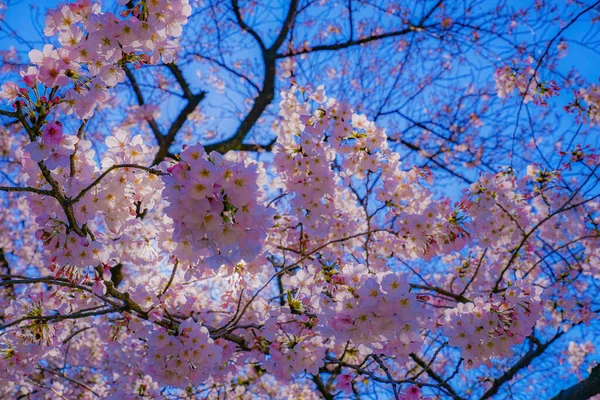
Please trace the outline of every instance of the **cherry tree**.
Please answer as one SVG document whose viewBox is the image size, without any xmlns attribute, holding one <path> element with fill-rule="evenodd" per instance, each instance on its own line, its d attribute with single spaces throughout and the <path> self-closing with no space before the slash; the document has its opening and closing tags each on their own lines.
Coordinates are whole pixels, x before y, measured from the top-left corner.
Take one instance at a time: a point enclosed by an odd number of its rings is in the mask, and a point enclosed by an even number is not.
<svg viewBox="0 0 600 400">
<path fill-rule="evenodd" d="M 600 254 L 600 158 L 599 154 L 600 90 L 597 77 L 564 61 L 596 56 L 600 2 L 543 2 L 357 1 L 333 3 L 304 0 L 273 2 L 146 0 L 103 4 L 79 0 L 44 10 L 43 40 L 30 42 L 2 16 L 3 29 L 21 45 L 2 51 L 0 156 L 0 395 L 4 398 L 232 399 L 301 398 L 479 399 L 500 398 L 588 399 L 600 394 L 600 370 L 598 353 Z"/>
</svg>

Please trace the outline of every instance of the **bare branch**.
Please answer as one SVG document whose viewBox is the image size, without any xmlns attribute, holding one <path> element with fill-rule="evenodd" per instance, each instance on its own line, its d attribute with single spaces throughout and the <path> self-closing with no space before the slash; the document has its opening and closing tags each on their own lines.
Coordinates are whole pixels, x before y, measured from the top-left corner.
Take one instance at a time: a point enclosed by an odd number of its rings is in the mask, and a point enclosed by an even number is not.
<svg viewBox="0 0 600 400">
<path fill-rule="evenodd" d="M 123 68 L 130 82 L 139 105 L 141 106 L 145 105 L 145 101 L 137 81 L 135 77 L 129 68 L 125 65 Z M 160 146 L 163 135 L 160 130 L 156 122 L 153 118 L 149 118 L 148 121 L 150 127 L 153 132 Z"/>
<path fill-rule="evenodd" d="M 232 0 L 232 7 L 237 20 L 239 26 L 245 31 L 252 35 L 263 52 L 268 51 L 264 43 L 258 33 L 245 23 L 241 14 L 241 9 L 240 11 L 238 0 Z"/>
<path fill-rule="evenodd" d="M 384 372 L 386 375 L 392 386 L 395 400 L 399 400 L 399 394 L 397 388 L 397 387 L 391 374 L 389 370 L 382 360 L 377 355 L 373 355 L 373 358 Z"/>
<path fill-rule="evenodd" d="M 0 115 L 5 116 L 11 117 L 14 118 L 18 118 L 18 114 L 15 112 L 14 112 L 3 110 L 0 109 Z"/>
<path fill-rule="evenodd" d="M 334 51 L 368 43 L 383 39 L 405 35 L 409 33 L 421 31 L 429 27 L 423 26 L 426 21 L 441 4 L 443 0 L 440 0 L 426 13 L 416 25 L 408 24 L 408 27 L 404 29 L 366 37 L 358 39 L 351 39 L 345 42 L 326 45 L 320 45 L 309 48 L 276 55 L 277 59 L 296 56 L 304 54 L 325 51 Z"/>
<path fill-rule="evenodd" d="M 174 279 L 178 267 L 179 261 L 177 260 L 174 265 L 170 278 L 165 287 L 159 295 L 158 297 L 161 298 L 167 291 L 171 285 Z"/>
<path fill-rule="evenodd" d="M 254 126 L 274 97 L 275 91 L 276 63 L 278 49 L 283 43 L 296 18 L 297 10 L 298 0 L 291 0 L 287 15 L 282 27 L 273 45 L 268 50 L 256 32 L 252 31 L 261 48 L 265 70 L 264 75 L 262 88 L 257 96 L 254 100 L 253 106 L 241 123 L 235 133 L 232 137 L 218 143 L 206 146 L 206 152 L 215 151 L 222 153 L 232 150 L 250 150 L 258 145 L 245 145 L 243 142 L 247 135 Z M 241 21 L 237 0 L 232 0 L 232 4 L 241 27 L 246 30 L 251 29 Z M 270 150 L 271 144 L 266 147 Z"/>
<path fill-rule="evenodd" d="M 458 400 L 463 400 L 463 398 L 456 393 L 456 392 L 448 382 L 441 377 L 434 371 L 431 368 L 425 361 L 420 358 L 415 354 L 411 352 L 410 356 L 420 367 L 424 369 L 427 373 L 434 381 L 438 382 L 439 386 L 444 389 L 450 394 L 453 399 Z"/>
<path fill-rule="evenodd" d="M 27 192 L 39 194 L 40 195 L 51 196 L 55 195 L 53 191 L 40 189 L 31 187 L 12 187 L 0 186 L 0 191 L 13 192 Z"/>
<path fill-rule="evenodd" d="M 530 365 L 533 360 L 539 356 L 555 341 L 565 333 L 563 332 L 559 332 L 549 341 L 543 344 L 538 344 L 535 349 L 529 351 L 516 363 L 502 375 L 494 380 L 492 385 L 482 396 L 479 400 L 484 400 L 490 398 L 496 394 L 497 394 L 501 386 L 512 379 L 518 372 Z"/>
<path fill-rule="evenodd" d="M 155 165 L 159 163 L 168 156 L 170 147 L 174 141 L 177 134 L 187 120 L 188 115 L 193 112 L 206 95 L 206 92 L 203 91 L 197 94 L 192 95 L 185 107 L 181 111 L 169 129 L 166 135 L 162 136 L 159 149 L 152 164 Z"/>
</svg>

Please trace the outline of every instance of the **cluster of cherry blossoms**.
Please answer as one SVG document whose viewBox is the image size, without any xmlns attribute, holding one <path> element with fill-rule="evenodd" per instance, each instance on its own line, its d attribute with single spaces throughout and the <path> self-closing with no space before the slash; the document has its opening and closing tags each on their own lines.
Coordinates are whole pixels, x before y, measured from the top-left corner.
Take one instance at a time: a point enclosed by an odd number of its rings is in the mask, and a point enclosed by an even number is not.
<svg viewBox="0 0 600 400">
<path fill-rule="evenodd" d="M 566 106 L 567 111 L 576 111 L 580 116 L 583 115 L 583 120 L 589 123 L 592 127 L 600 125 L 600 85 L 590 85 L 590 88 L 580 88 L 576 93 L 576 100 L 572 103 Z"/>
<path fill-rule="evenodd" d="M 289 202 L 299 222 L 303 224 L 305 233 L 321 238 L 343 231 L 355 231 L 362 229 L 360 225 L 348 226 L 357 217 L 349 217 L 348 211 L 356 208 L 356 193 L 340 190 L 345 185 L 358 186 L 374 176 L 383 183 L 372 188 L 376 200 L 381 202 L 388 218 L 397 224 L 394 228 L 399 231 L 390 246 L 414 258 L 457 250 L 464 246 L 467 234 L 456 217 L 461 211 L 447 199 L 434 199 L 433 193 L 420 182 L 430 178 L 428 171 L 415 168 L 409 171 L 402 170 L 399 155 L 388 147 L 385 130 L 378 127 L 364 115 L 354 113 L 349 106 L 325 95 L 324 89 L 320 87 L 303 102 L 298 98 L 306 93 L 295 85 L 290 90 L 282 93 L 280 107 L 281 123 L 277 125 L 278 133 L 274 163 L 281 178 L 283 189 L 294 196 Z"/>
<path fill-rule="evenodd" d="M 273 375 L 279 381 L 284 382 L 292 379 L 294 375 L 298 376 L 304 373 L 318 374 L 320 369 L 324 364 L 323 360 L 327 350 L 322 337 L 313 335 L 309 333 L 305 336 L 292 334 L 288 333 L 286 328 L 287 335 L 281 335 L 269 345 L 269 358 L 264 360 L 263 365 L 266 371 Z"/>
<path fill-rule="evenodd" d="M 217 153 L 206 154 L 201 144 L 185 147 L 180 156 L 181 161 L 167 169 L 170 175 L 163 177 L 165 183 L 164 198 L 171 203 L 164 209 L 168 216 L 173 219 L 173 239 L 172 252 L 182 260 L 187 260 L 194 265 L 205 260 L 207 265 L 217 268 L 224 264 L 233 265 L 242 260 L 251 260 L 259 254 L 269 226 L 269 218 L 270 214 L 264 204 L 264 195 L 258 184 L 259 176 L 256 163 L 247 163 L 243 160 L 232 160 Z"/>
<path fill-rule="evenodd" d="M 185 387 L 189 385 L 199 385 L 207 380 L 213 370 L 217 370 L 220 363 L 227 360 L 227 354 L 223 355 L 223 349 L 210 338 L 208 331 L 202 324 L 189 318 L 179 325 L 179 336 L 171 335 L 163 328 L 155 330 L 148 336 L 147 342 L 148 351 L 146 372 L 158 382 L 164 385 L 169 385 L 177 387 Z"/>
<path fill-rule="evenodd" d="M 592 126 L 599 125 L 600 123 L 600 85 L 591 85 L 589 89 L 585 88 L 579 89 L 579 94 L 583 101 L 587 103 L 587 116 Z"/>
<path fill-rule="evenodd" d="M 460 347 L 468 368 L 474 368 L 484 363 L 491 366 L 491 358 L 506 358 L 512 354 L 511 347 L 524 341 L 525 337 L 530 335 L 542 309 L 542 305 L 540 300 L 541 288 L 518 281 L 514 285 L 509 287 L 500 294 L 492 296 L 486 300 L 479 297 L 468 303 L 460 303 L 456 307 L 446 311 L 443 330 L 452 346 Z"/>
<path fill-rule="evenodd" d="M 94 306 L 98 307 L 98 302 L 89 291 L 73 292 L 63 287 L 54 287 L 50 290 L 43 291 L 40 286 L 30 286 L 17 298 L 13 298 L 8 302 L 1 315 L 3 320 L 7 325 L 0 340 L 0 379 L 14 379 L 23 372 L 30 373 L 34 372 L 38 361 L 45 359 L 51 359 L 60 355 L 60 348 L 69 334 L 69 323 L 66 319 L 55 321 L 46 320 L 56 317 L 77 313 Z M 53 310 L 50 316 L 48 310 Z"/>
<path fill-rule="evenodd" d="M 123 81 L 127 63 L 149 63 L 170 62 L 176 46 L 172 39 L 181 35 L 181 26 L 192 11 L 187 1 L 163 1 L 141 2 L 122 14 L 125 20 L 101 10 L 99 5 L 84 0 L 67 5 L 63 5 L 48 13 L 45 32 L 49 36 L 57 34 L 61 47 L 56 49 L 47 44 L 42 51 L 32 50 L 28 56 L 34 65 L 21 72 L 24 88 L 13 82 L 3 84 L 0 96 L 12 102 L 18 113 L 25 113 L 33 125 L 27 130 L 30 141 L 21 156 L 23 180 L 46 196 L 29 196 L 31 211 L 39 227 L 37 238 L 43 241 L 50 262 L 57 276 L 63 275 L 78 279 L 82 272 L 78 267 L 105 264 L 110 260 L 111 248 L 119 244 L 115 237 L 132 231 L 148 209 L 153 207 L 163 185 L 155 174 L 148 174 L 136 168 L 120 169 L 120 164 L 138 165 L 146 163 L 152 148 L 144 144 L 140 135 L 130 139 L 128 133 L 119 131 L 107 139 L 108 150 L 102 160 L 103 171 L 98 167 L 91 141 L 83 135 L 85 120 L 91 117 L 95 108 L 108 100 L 110 96 L 108 89 Z M 77 134 L 65 134 L 62 123 L 57 120 L 46 120 L 56 109 L 59 104 L 66 115 L 74 111 L 77 117 L 84 120 Z M 103 286 L 101 277 L 96 277 L 100 292 Z M 106 280 L 110 277 L 109 267 L 104 267 Z M 100 225 L 97 215 L 104 215 Z"/>
<path fill-rule="evenodd" d="M 581 366 L 585 363 L 586 357 L 595 353 L 595 347 L 593 343 L 589 341 L 582 343 L 578 343 L 570 341 L 566 352 L 568 356 L 567 359 L 568 362 L 571 366 L 573 372 L 578 373 Z"/>
<path fill-rule="evenodd" d="M 411 353 L 419 350 L 421 343 L 420 329 L 428 326 L 430 316 L 423 302 L 411 292 L 406 277 L 398 273 L 382 273 L 372 277 L 364 265 L 342 267 L 341 274 L 335 276 L 336 290 L 332 295 L 322 294 L 320 302 L 321 328 L 326 336 L 335 337 L 336 341 L 345 342 L 349 341 L 364 355 L 375 353 L 393 354 L 397 357 L 406 357 Z"/>
<path fill-rule="evenodd" d="M 478 238 L 481 245 L 490 246 L 504 246 L 514 244 L 522 238 L 522 230 L 529 226 L 530 207 L 527 203 L 525 197 L 520 193 L 519 186 L 523 184 L 516 179 L 514 175 L 507 173 L 501 174 L 484 174 L 467 189 L 462 202 L 471 218 L 468 230 Z"/>
<path fill-rule="evenodd" d="M 147 63 L 156 64 L 160 61 L 167 63 L 172 62 L 177 45 L 172 39 L 181 35 L 183 27 L 192 11 L 187 0 L 141 1 L 130 10 L 123 13 L 124 20 L 109 12 L 103 12 L 97 3 L 92 4 L 89 0 L 80 0 L 67 5 L 63 5 L 48 13 L 44 32 L 48 37 L 57 34 L 61 47 L 56 49 L 50 44 L 44 46 L 43 51 L 35 49 L 29 52 L 30 61 L 35 65 L 21 72 L 25 89 L 13 82 L 3 83 L 0 97 L 12 102 L 18 99 L 22 108 L 33 102 L 28 92 L 32 91 L 38 95 L 38 84 L 53 90 L 46 97 L 45 92 L 30 106 L 32 110 L 50 102 L 51 106 L 60 104 L 66 114 L 74 113 L 79 119 L 87 119 L 92 116 L 96 107 L 111 98 L 108 89 L 125 80 L 126 63 L 142 64 Z M 70 89 L 56 97 L 56 89 L 66 87 L 73 84 Z"/>
<path fill-rule="evenodd" d="M 516 90 L 522 95 L 524 104 L 533 100 L 535 95 L 537 82 L 532 82 L 533 80 L 534 68 L 529 67 L 522 71 L 516 71 L 508 65 L 497 68 L 494 74 L 495 86 L 498 97 L 502 98 L 506 98 Z"/>
<path fill-rule="evenodd" d="M 154 206 L 162 188 L 162 182 L 156 175 L 137 168 L 116 168 L 122 165 L 136 165 L 146 163 L 152 148 L 144 144 L 140 135 L 130 138 L 128 133 L 121 130 L 106 139 L 107 149 L 102 160 L 102 170 L 98 167 L 91 141 L 72 135 L 63 135 L 59 124 L 48 123 L 41 138 L 26 146 L 22 157 L 23 167 L 23 178 L 30 186 L 60 194 L 41 196 L 32 194 L 28 196 L 30 210 L 39 228 L 36 235 L 44 244 L 47 259 L 53 266 L 56 277 L 63 275 L 78 279 L 83 272 L 80 267 L 109 263 L 111 248 L 115 243 L 115 237 L 136 229 L 140 214 Z M 47 136 L 61 136 L 48 140 Z"/>
<path fill-rule="evenodd" d="M 536 69 L 530 65 L 523 68 L 517 68 L 506 65 L 497 69 L 494 74 L 495 86 L 496 92 L 499 98 L 506 98 L 516 90 L 523 100 L 523 103 L 533 102 L 537 104 L 546 104 L 545 98 L 557 95 L 558 91 L 558 87 L 554 81 L 546 82 L 540 81 Z M 533 62 L 529 58 L 528 63 Z"/>
<path fill-rule="evenodd" d="M 280 107 L 282 123 L 278 125 L 278 136 L 275 148 L 276 157 L 275 161 L 278 171 L 284 175 L 283 180 L 286 188 L 296 194 L 297 200 L 292 201 L 292 205 L 298 205 L 307 210 L 318 209 L 318 204 L 325 202 L 332 197 L 335 185 L 340 183 L 340 178 L 347 182 L 352 178 L 364 178 L 368 172 L 377 172 L 389 157 L 394 161 L 399 161 L 387 146 L 385 130 L 378 127 L 364 115 L 355 114 L 348 105 L 326 96 L 324 88 L 320 87 L 308 96 L 308 101 L 300 101 L 298 96 L 304 94 L 302 90 L 296 86 L 292 86 L 289 91 L 283 92 Z M 338 173 L 334 172 L 331 164 L 339 157 Z"/>
</svg>

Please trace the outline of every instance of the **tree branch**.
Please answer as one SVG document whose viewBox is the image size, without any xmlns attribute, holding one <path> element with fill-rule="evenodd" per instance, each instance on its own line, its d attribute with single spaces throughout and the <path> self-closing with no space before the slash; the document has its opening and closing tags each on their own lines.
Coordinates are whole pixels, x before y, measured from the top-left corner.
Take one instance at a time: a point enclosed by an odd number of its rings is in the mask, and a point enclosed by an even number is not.
<svg viewBox="0 0 600 400">
<path fill-rule="evenodd" d="M 245 23 L 242 17 L 241 12 L 239 6 L 238 0 L 232 0 L 232 7 L 237 20 L 239 26 L 245 31 L 252 35 L 261 49 L 263 53 L 267 51 L 267 49 L 258 33 Z"/>
<path fill-rule="evenodd" d="M 281 54 L 277 54 L 275 58 L 280 59 L 297 56 L 299 55 L 324 51 L 335 51 L 348 48 L 354 46 L 368 43 L 387 38 L 405 35 L 419 30 L 411 26 L 410 27 L 397 31 L 389 32 L 382 34 L 370 36 L 354 40 L 349 40 L 345 42 L 325 45 L 318 45 L 311 48 L 299 50 Z"/>
<path fill-rule="evenodd" d="M 78 385 L 89 391 L 97 397 L 102 397 L 102 396 L 93 390 L 87 385 L 83 383 L 73 379 L 65 375 L 45 368 L 38 365 L 38 369 L 55 375 L 69 381 Z"/>
<path fill-rule="evenodd" d="M 596 365 L 592 370 L 590 374 L 587 378 L 568 388 L 563 390 L 551 400 L 586 400 L 600 393 L 600 365 Z"/>
<path fill-rule="evenodd" d="M 139 105 L 142 106 L 146 104 L 144 100 L 143 95 L 135 77 L 129 68 L 124 64 L 123 68 L 131 84 Z M 148 120 L 149 125 L 154 134 L 155 138 L 157 139 L 159 146 L 162 144 L 161 142 L 163 135 L 160 130 L 155 120 L 151 116 Z"/>
<path fill-rule="evenodd" d="M 18 118 L 18 114 L 15 112 L 14 112 L 3 110 L 0 109 L 0 115 L 14 118 Z"/>
<path fill-rule="evenodd" d="M 432 291 L 438 293 L 453 299 L 460 303 L 465 303 L 472 302 L 472 300 L 466 297 L 462 294 L 456 294 L 443 288 L 425 285 L 413 284 L 411 282 L 410 286 L 411 288 Z"/>
<path fill-rule="evenodd" d="M 158 164 L 168 156 L 170 147 L 174 141 L 176 135 L 183 125 L 187 120 L 188 115 L 192 113 L 198 105 L 204 98 L 207 93 L 203 91 L 197 94 L 192 95 L 185 107 L 181 111 L 171 126 L 167 134 L 162 137 L 159 150 L 156 155 L 152 165 Z"/>
<path fill-rule="evenodd" d="M 11 271 L 10 266 L 6 258 L 4 248 L 0 248 L 0 270 L 4 270 L 3 274 L 5 272 L 7 277 L 3 277 L 1 281 L 6 281 L 11 279 L 7 276 L 11 276 Z M 9 296 L 12 297 L 14 296 L 14 289 L 12 284 L 7 284 L 6 287 Z"/>
<path fill-rule="evenodd" d="M 463 398 L 457 394 L 455 390 L 448 383 L 448 382 L 441 377 L 434 371 L 433 371 L 429 365 L 415 354 L 411 352 L 410 356 L 420 367 L 424 369 L 431 378 L 439 384 L 439 386 L 447 391 L 453 399 L 458 400 L 463 400 Z"/>
<path fill-rule="evenodd" d="M 494 380 L 492 385 L 482 396 L 479 400 L 484 400 L 490 398 L 496 394 L 497 394 L 501 386 L 512 379 L 520 370 L 530 365 L 533 360 L 539 356 L 555 341 L 562 336 L 564 332 L 559 332 L 550 340 L 544 344 L 538 344 L 535 349 L 529 351 L 516 363 L 502 375 Z"/>
<path fill-rule="evenodd" d="M 273 45 L 267 49 L 261 39 L 255 31 L 251 32 L 261 47 L 265 71 L 264 75 L 262 88 L 255 99 L 251 109 L 242 121 L 234 135 L 228 139 L 211 145 L 205 146 L 206 152 L 216 151 L 220 153 L 225 153 L 231 150 L 250 150 L 258 145 L 250 145 L 250 148 L 243 144 L 244 139 L 261 116 L 274 97 L 275 91 L 276 63 L 278 49 L 282 45 L 294 22 L 297 11 L 298 0 L 291 0 L 287 15 L 282 27 Z M 251 29 L 244 24 L 239 13 L 239 9 L 237 0 L 232 0 L 232 4 L 240 25 L 245 30 Z"/>
<path fill-rule="evenodd" d="M 192 92 L 188 83 L 185 79 L 181 70 L 177 65 L 173 63 L 168 63 L 170 64 L 165 64 L 172 74 L 180 86 L 183 92 L 184 97 L 189 101 L 193 100 L 194 95 Z"/>
<path fill-rule="evenodd" d="M 326 45 L 320 45 L 307 49 L 281 54 L 275 55 L 278 59 L 296 56 L 304 54 L 322 51 L 334 51 L 368 43 L 382 39 L 405 35 L 412 32 L 417 32 L 428 28 L 423 25 L 426 21 L 441 4 L 443 0 L 439 0 L 420 20 L 415 26 L 409 23 L 407 28 L 400 30 L 366 37 L 358 39 L 351 39 L 345 42 Z M 351 16 L 351 6 L 349 6 L 350 14 Z"/>
<path fill-rule="evenodd" d="M 86 187 L 74 198 L 70 202 L 71 204 L 78 202 L 87 192 L 100 183 L 103 178 L 111 172 L 116 169 L 123 168 L 131 168 L 140 169 L 152 174 L 159 175 L 163 175 L 164 173 L 158 170 L 134 164 L 118 164 L 110 167 L 99 176 L 91 183 Z"/>
<path fill-rule="evenodd" d="M 312 379 L 316 386 L 318 390 L 321 394 L 325 400 L 333 400 L 334 396 L 330 393 L 327 387 L 323 382 L 318 374 L 314 374 L 316 375 L 312 375 Z"/>
<path fill-rule="evenodd" d="M 30 320 L 51 321 L 59 320 L 74 319 L 78 319 L 92 317 L 111 313 L 123 311 L 122 307 L 117 308 L 107 308 L 102 310 L 89 312 L 77 312 L 69 314 L 64 315 L 60 314 L 54 315 L 45 315 L 37 316 L 33 315 L 20 318 L 0 326 L 0 329 L 4 330 L 12 326 L 20 324 L 22 322 Z"/>
<path fill-rule="evenodd" d="M 285 40 L 286 37 L 292 27 L 296 17 L 297 13 L 298 0 L 292 0 L 285 19 L 281 29 L 276 39 L 273 44 L 268 50 L 269 53 L 274 56 Z"/>
<path fill-rule="evenodd" d="M 26 192 L 35 193 L 40 195 L 53 196 L 54 193 L 52 191 L 48 190 L 39 189 L 31 187 L 12 187 L 0 186 L 0 191 L 13 192 Z"/>
</svg>

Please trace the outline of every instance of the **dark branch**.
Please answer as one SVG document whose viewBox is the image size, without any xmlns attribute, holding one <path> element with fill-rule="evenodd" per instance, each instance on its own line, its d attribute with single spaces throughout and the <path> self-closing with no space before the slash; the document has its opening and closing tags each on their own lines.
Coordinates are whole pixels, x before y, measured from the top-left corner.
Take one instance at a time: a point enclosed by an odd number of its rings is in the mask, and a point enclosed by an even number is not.
<svg viewBox="0 0 600 400">
<path fill-rule="evenodd" d="M 244 22 L 239 5 L 237 0 L 232 0 L 232 7 L 237 20 L 238 25 L 245 31 L 252 35 L 261 49 L 262 52 L 266 52 L 267 49 L 258 33 Z"/>
<path fill-rule="evenodd" d="M 252 150 L 257 145 L 251 145 L 248 147 L 243 142 L 247 135 L 263 113 L 268 105 L 272 102 L 275 92 L 276 63 L 277 53 L 279 48 L 283 43 L 293 24 L 296 17 L 297 11 L 298 0 L 292 0 L 285 20 L 281 29 L 273 45 L 268 50 L 264 45 L 261 39 L 255 31 L 248 31 L 249 27 L 243 23 L 239 14 L 239 8 L 236 0 L 232 0 L 232 4 L 238 18 L 238 22 L 243 29 L 254 35 L 261 48 L 265 70 L 262 88 L 254 101 L 252 108 L 243 120 L 234 135 L 228 139 L 215 144 L 206 146 L 206 152 L 215 151 L 222 153 L 232 150 Z"/>
<path fill-rule="evenodd" d="M 333 400 L 334 396 L 330 393 L 327 387 L 323 382 L 318 374 L 312 375 L 312 379 L 316 386 L 318 390 L 321 394 L 325 400 Z"/>
<path fill-rule="evenodd" d="M 145 105 L 145 101 L 142 93 L 135 77 L 131 71 L 126 65 L 123 68 L 130 82 L 139 105 L 141 106 Z M 153 118 L 149 118 L 148 121 L 149 125 L 155 136 L 157 140 L 159 145 L 161 145 L 161 141 L 163 136 L 156 122 Z"/>
<path fill-rule="evenodd" d="M 435 381 L 439 384 L 440 387 L 446 390 L 453 399 L 458 400 L 463 400 L 463 398 L 457 394 L 457 393 L 449 383 L 444 379 L 440 376 L 423 360 L 413 353 L 411 353 L 410 356 L 420 367 L 424 369 L 427 374 Z"/>
<path fill-rule="evenodd" d="M 197 94 L 193 94 L 188 83 L 185 79 L 181 70 L 175 64 L 171 63 L 166 65 L 183 91 L 183 96 L 188 102 L 179 114 L 168 130 L 167 134 L 163 134 L 155 120 L 151 118 L 147 120 L 159 145 L 159 149 L 152 164 L 155 165 L 159 163 L 165 158 L 170 155 L 169 150 L 175 139 L 176 135 L 186 121 L 189 114 L 191 114 L 206 95 L 206 92 L 202 91 Z M 145 104 L 142 92 L 132 72 L 126 67 L 124 67 L 125 72 L 131 84 L 138 102 L 141 106 Z"/>
<path fill-rule="evenodd" d="M 198 105 L 204 98 L 207 92 L 203 92 L 193 95 L 191 99 L 189 99 L 187 104 L 181 111 L 171 126 L 168 132 L 165 136 L 162 136 L 162 140 L 160 143 L 160 147 L 153 162 L 153 166 L 164 160 L 169 154 L 169 149 L 175 139 L 176 134 L 177 134 L 187 120 L 188 115 L 192 113 Z"/>
<path fill-rule="evenodd" d="M 277 59 L 292 57 L 304 54 L 325 51 L 335 51 L 345 49 L 353 46 L 365 44 L 387 38 L 401 36 L 419 30 L 411 26 L 410 27 L 397 31 L 389 32 L 382 34 L 370 36 L 354 40 L 349 40 L 345 42 L 323 45 L 318 45 L 311 48 L 303 49 L 291 52 L 276 55 Z"/>
<path fill-rule="evenodd" d="M 427 28 L 424 24 L 426 21 L 441 4 L 443 0 L 439 0 L 420 20 L 416 25 L 408 24 L 407 28 L 400 30 L 366 37 L 358 39 L 351 39 L 345 42 L 326 45 L 320 45 L 309 48 L 276 55 L 276 58 L 285 58 L 310 53 L 322 51 L 334 51 L 343 49 L 358 45 L 366 44 L 372 42 L 383 39 L 405 35 L 412 32 L 417 32 Z M 349 7 L 350 11 L 351 14 L 351 7 Z"/>
<path fill-rule="evenodd" d="M 586 400 L 600 393 L 600 365 L 596 365 L 592 370 L 590 374 L 587 378 L 568 388 L 563 390 L 551 400 Z"/>
<path fill-rule="evenodd" d="M 0 191 L 13 192 L 24 192 L 35 193 L 40 195 L 53 196 L 53 192 L 48 190 L 39 189 L 31 187 L 10 187 L 0 186 Z"/>
<path fill-rule="evenodd" d="M 0 247 L 0 271 L 7 276 L 11 276 L 11 269 L 9 264 L 6 258 L 4 249 Z M 14 296 L 14 290 L 13 285 L 7 283 L 6 288 L 8 293 L 10 297 Z M 10 280 L 10 278 L 6 277 L 5 277 L 1 279 L 4 281 Z"/>
<path fill-rule="evenodd" d="M 533 360 L 539 356 L 556 340 L 564 334 L 560 332 L 547 342 L 543 344 L 539 344 L 533 349 L 527 352 L 523 357 L 501 376 L 493 381 L 492 386 L 483 395 L 480 400 L 484 400 L 490 398 L 496 394 L 497 394 L 502 385 L 509 381 L 520 371 L 530 365 Z"/>
</svg>

